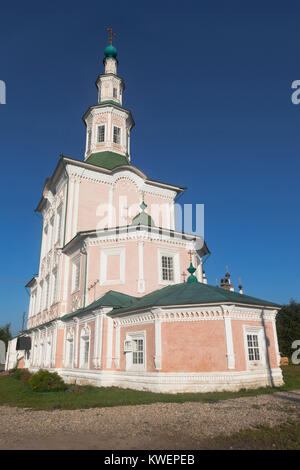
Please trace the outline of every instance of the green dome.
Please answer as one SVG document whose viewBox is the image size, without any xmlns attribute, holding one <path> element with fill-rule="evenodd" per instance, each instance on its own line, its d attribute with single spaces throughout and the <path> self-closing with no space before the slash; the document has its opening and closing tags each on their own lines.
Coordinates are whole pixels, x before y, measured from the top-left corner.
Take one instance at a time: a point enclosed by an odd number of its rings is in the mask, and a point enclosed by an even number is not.
<svg viewBox="0 0 300 470">
<path fill-rule="evenodd" d="M 115 47 L 111 44 L 108 46 L 107 46 L 104 52 L 105 56 L 105 58 L 113 58 L 115 59 L 117 55 L 117 51 Z"/>
</svg>

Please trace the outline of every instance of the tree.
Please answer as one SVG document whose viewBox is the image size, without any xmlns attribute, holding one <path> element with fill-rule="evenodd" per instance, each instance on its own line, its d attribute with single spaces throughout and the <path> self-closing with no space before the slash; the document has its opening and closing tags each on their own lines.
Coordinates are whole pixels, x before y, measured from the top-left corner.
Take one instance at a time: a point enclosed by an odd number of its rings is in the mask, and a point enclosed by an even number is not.
<svg viewBox="0 0 300 470">
<path fill-rule="evenodd" d="M 12 334 L 10 328 L 11 328 L 11 324 L 9 323 L 0 328 L 0 340 L 4 341 L 6 345 L 6 349 L 8 344 L 8 343 L 12 338 Z"/>
<path fill-rule="evenodd" d="M 291 347 L 293 342 L 296 340 L 300 340 L 300 303 L 297 303 L 293 300 L 291 300 L 289 305 L 284 305 L 278 313 L 276 319 L 276 323 L 278 339 L 280 353 L 284 356 L 291 357 L 291 356 L 295 350 Z"/>
</svg>

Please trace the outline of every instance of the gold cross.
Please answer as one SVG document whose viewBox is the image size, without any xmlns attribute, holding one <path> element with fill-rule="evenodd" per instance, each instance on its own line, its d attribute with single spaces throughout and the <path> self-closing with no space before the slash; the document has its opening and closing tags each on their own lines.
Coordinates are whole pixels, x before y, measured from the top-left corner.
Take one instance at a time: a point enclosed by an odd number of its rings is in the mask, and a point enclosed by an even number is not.
<svg viewBox="0 0 300 470">
<path fill-rule="evenodd" d="M 113 36 L 116 36 L 116 34 L 114 33 L 112 28 L 110 27 L 111 28 L 107 28 L 107 30 L 109 33 L 109 41 L 112 46 L 113 39 Z"/>
<path fill-rule="evenodd" d="M 189 249 L 188 253 L 190 256 L 190 262 L 192 262 L 192 256 L 194 253 L 194 251 L 190 250 Z"/>
</svg>

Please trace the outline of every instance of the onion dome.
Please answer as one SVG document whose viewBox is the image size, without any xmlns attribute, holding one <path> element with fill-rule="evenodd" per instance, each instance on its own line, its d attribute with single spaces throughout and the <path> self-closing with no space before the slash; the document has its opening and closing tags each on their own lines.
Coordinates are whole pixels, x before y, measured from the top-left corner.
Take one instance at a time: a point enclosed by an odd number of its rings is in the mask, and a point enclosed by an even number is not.
<svg viewBox="0 0 300 470">
<path fill-rule="evenodd" d="M 108 46 L 107 46 L 104 52 L 105 56 L 105 58 L 104 60 L 107 58 L 111 58 L 116 59 L 117 55 L 117 49 L 111 44 Z"/>
</svg>

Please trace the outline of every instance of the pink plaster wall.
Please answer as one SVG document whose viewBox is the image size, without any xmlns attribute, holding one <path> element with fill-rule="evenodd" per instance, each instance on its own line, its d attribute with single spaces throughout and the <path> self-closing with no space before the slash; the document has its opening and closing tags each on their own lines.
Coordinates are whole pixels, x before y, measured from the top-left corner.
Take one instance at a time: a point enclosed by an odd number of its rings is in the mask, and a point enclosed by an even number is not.
<svg viewBox="0 0 300 470">
<path fill-rule="evenodd" d="M 254 326 L 262 326 L 262 322 L 247 321 L 239 320 L 231 320 L 233 340 L 235 353 L 235 364 L 236 370 L 243 371 L 241 370 L 246 370 L 246 355 L 244 339 L 244 332 L 243 325 Z M 269 340 L 268 352 L 271 366 L 272 369 L 278 367 L 277 362 L 274 333 L 272 323 L 268 321 L 265 324 L 266 335 Z"/>
<path fill-rule="evenodd" d="M 225 334 L 224 325 L 223 320 L 209 321 L 204 321 L 170 322 L 162 322 L 162 372 L 200 372 L 223 371 L 227 370 Z"/>
</svg>

